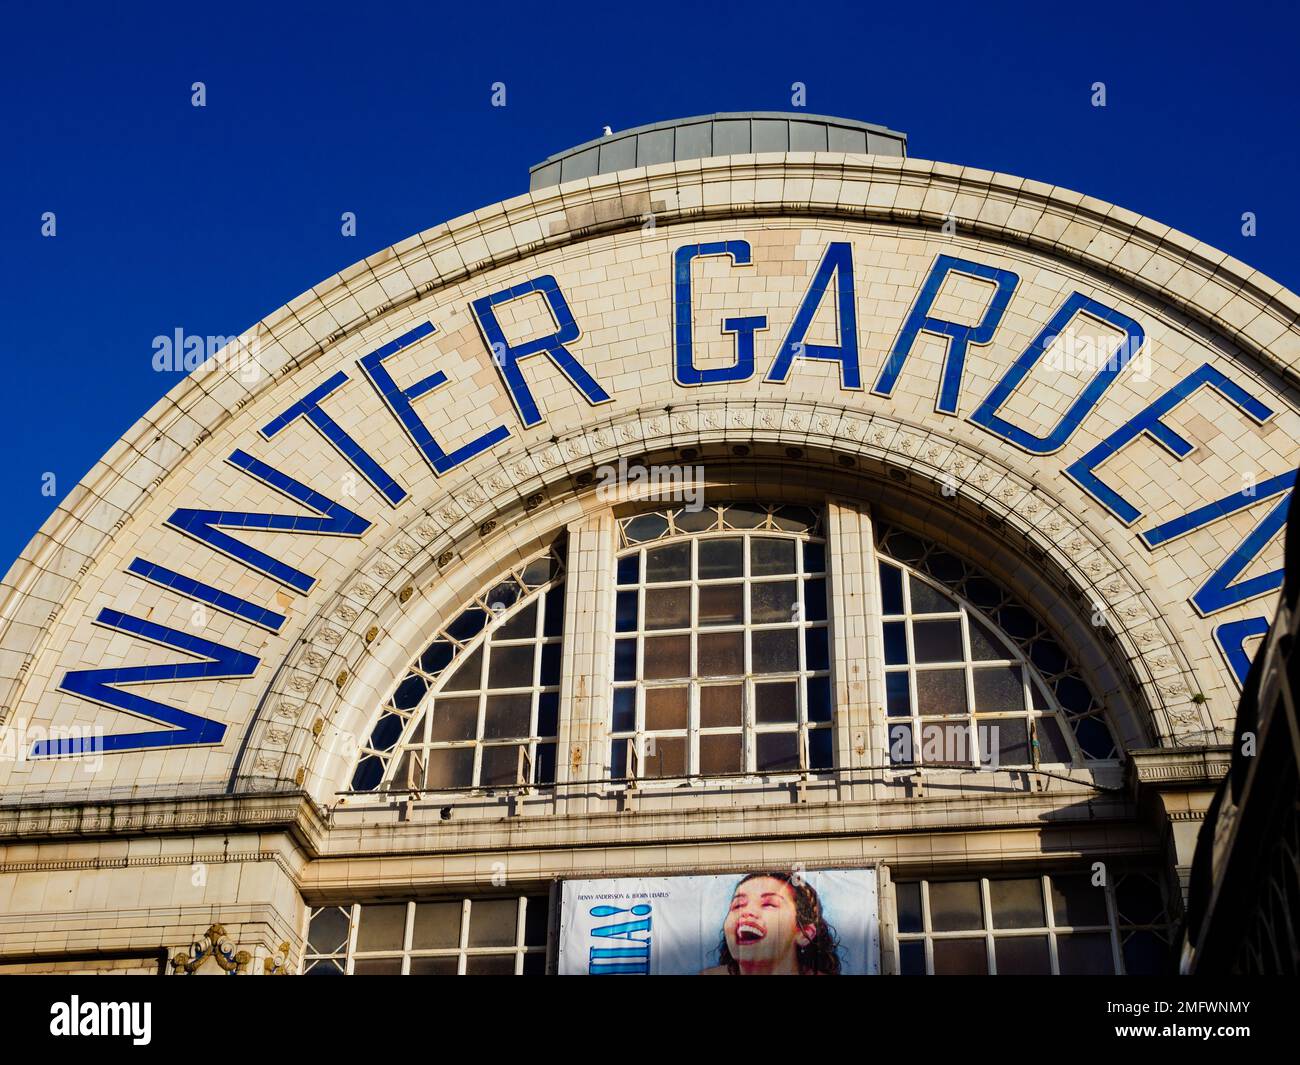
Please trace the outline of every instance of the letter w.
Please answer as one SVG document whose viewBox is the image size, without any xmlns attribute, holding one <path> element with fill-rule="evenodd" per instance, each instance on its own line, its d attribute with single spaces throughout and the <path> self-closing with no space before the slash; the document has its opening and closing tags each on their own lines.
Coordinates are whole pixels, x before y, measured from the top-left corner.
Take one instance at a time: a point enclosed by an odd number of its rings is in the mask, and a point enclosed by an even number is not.
<svg viewBox="0 0 1300 1065">
<path fill-rule="evenodd" d="M 170 730 L 102 736 L 81 736 L 39 741 L 33 745 L 32 757 L 67 756 L 96 752 L 114 752 L 186 745 L 217 744 L 223 740 L 226 725 L 120 689 L 121 685 L 176 681 L 239 678 L 251 676 L 259 664 L 258 657 L 162 625 L 105 608 L 98 615 L 96 623 L 206 660 L 200 661 L 115 668 L 75 670 L 66 673 L 58 690 L 144 719 L 171 726 Z"/>
<path fill-rule="evenodd" d="M 190 509 L 177 509 L 165 523 L 303 594 L 308 594 L 315 582 L 315 578 L 219 530 L 238 529 L 360 537 L 372 524 L 347 508 L 237 449 L 227 460 L 233 465 L 315 512 L 319 517 L 290 515 Z"/>
</svg>

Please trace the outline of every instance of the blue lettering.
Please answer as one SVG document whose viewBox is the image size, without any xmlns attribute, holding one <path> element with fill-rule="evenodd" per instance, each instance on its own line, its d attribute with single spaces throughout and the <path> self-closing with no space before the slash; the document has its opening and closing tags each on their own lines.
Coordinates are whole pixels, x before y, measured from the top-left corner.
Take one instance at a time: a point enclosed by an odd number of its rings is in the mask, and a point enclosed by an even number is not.
<svg viewBox="0 0 1300 1065">
<path fill-rule="evenodd" d="M 96 623 L 206 660 L 132 667 L 74 670 L 66 673 L 58 690 L 125 713 L 170 726 L 172 730 L 38 741 L 33 745 L 32 757 L 67 756 L 103 751 L 109 753 L 186 745 L 214 745 L 223 741 L 226 725 L 120 689 L 120 685 L 182 681 L 242 678 L 252 676 L 260 661 L 256 657 L 187 633 L 105 608 L 100 611 Z"/>
<path fill-rule="evenodd" d="M 722 324 L 722 332 L 736 335 L 736 361 L 733 366 L 699 369 L 694 364 L 691 262 L 698 257 L 729 255 L 736 266 L 752 265 L 750 244 L 746 241 L 736 240 L 681 246 L 674 254 L 674 373 L 678 385 L 691 386 L 744 381 L 753 376 L 755 365 L 754 332 L 768 327 L 766 315 L 725 319 Z"/>
<path fill-rule="evenodd" d="M 348 380 L 346 374 L 340 371 L 284 411 L 261 430 L 261 435 L 269 440 L 299 417 L 303 417 L 373 486 L 394 506 L 401 502 L 408 495 L 351 436 L 320 408 L 319 404 Z"/>
<path fill-rule="evenodd" d="M 769 383 L 786 383 L 795 358 L 821 359 L 840 362 L 841 388 L 861 389 L 856 316 L 856 305 L 851 244 L 847 242 L 832 242 L 828 246 L 765 381 Z M 836 280 L 839 347 L 805 343 L 806 334 L 830 284 L 832 274 Z"/>
<path fill-rule="evenodd" d="M 413 401 L 431 392 L 447 382 L 446 373 L 436 371 L 405 389 L 399 388 L 383 364 L 384 360 L 437 331 L 431 323 L 424 323 L 357 360 L 367 378 L 437 475 L 443 475 L 509 436 L 509 430 L 500 425 L 449 454 L 436 441 L 412 406 Z"/>
<path fill-rule="evenodd" d="M 527 358 L 541 354 L 546 354 L 592 405 L 608 402 L 611 397 L 580 364 L 566 346 L 579 338 L 580 331 L 554 276 L 544 275 L 472 301 L 472 308 L 496 366 L 525 427 L 533 427 L 543 420 L 530 389 L 518 365 Z M 508 342 L 494 310 L 496 306 L 522 297 L 533 292 L 541 293 L 557 326 L 555 333 L 513 345 Z"/>
<path fill-rule="evenodd" d="M 939 255 L 935 262 L 910 313 L 907 318 L 873 389 L 876 395 L 890 396 L 919 333 L 923 331 L 947 338 L 948 342 L 936 405 L 936 411 L 954 416 L 957 412 L 965 361 L 970 344 L 982 345 L 990 342 L 1003 317 L 1019 279 L 1015 273 L 947 255 Z M 995 284 L 996 289 L 979 322 L 972 326 L 931 317 L 929 313 L 949 273 L 963 274 Z"/>
<path fill-rule="evenodd" d="M 1282 585 L 1284 571 L 1280 568 L 1233 585 L 1232 581 L 1240 575 L 1285 525 L 1296 472 L 1291 471 L 1268 479 L 1253 488 L 1234 493 L 1142 533 L 1141 538 L 1149 547 L 1153 548 L 1203 527 L 1219 519 L 1279 495 L 1282 497 L 1190 599 L 1193 604 L 1204 617 L 1228 607 L 1276 590 Z"/>
<path fill-rule="evenodd" d="M 1214 629 L 1214 638 L 1239 685 L 1244 685 L 1253 659 L 1245 650 L 1244 645 L 1247 639 L 1266 636 L 1270 626 L 1269 621 L 1263 617 L 1255 617 L 1221 624 Z"/>
<path fill-rule="evenodd" d="M 1136 321 L 1081 294 L 1075 292 L 1066 301 L 1039 335 L 1006 372 L 970 418 L 972 422 L 1034 454 L 1051 454 L 1062 447 L 1096 405 L 1117 374 L 1121 372 L 1145 341 L 1144 331 Z M 1051 432 L 1040 437 L 998 416 L 996 412 L 1003 406 L 1046 351 L 1076 316 L 1083 313 L 1124 332 L 1124 337 L 1118 347 L 1097 371 Z"/>
<path fill-rule="evenodd" d="M 320 515 L 316 517 L 292 515 L 186 509 L 174 510 L 167 524 L 303 594 L 311 590 L 316 580 L 292 566 L 279 561 L 219 530 L 238 529 L 360 537 L 372 524 L 342 505 L 307 487 L 240 450 L 235 450 L 227 461 Z"/>
<path fill-rule="evenodd" d="M 1260 424 L 1273 415 L 1270 409 L 1209 364 L 1203 364 L 1066 469 L 1065 473 L 1125 524 L 1130 525 L 1139 518 L 1142 512 L 1101 481 L 1095 472 L 1096 468 L 1132 441 L 1145 434 L 1180 461 L 1193 451 L 1193 445 L 1163 422 L 1163 418 L 1202 387 L 1210 387 Z"/>
</svg>

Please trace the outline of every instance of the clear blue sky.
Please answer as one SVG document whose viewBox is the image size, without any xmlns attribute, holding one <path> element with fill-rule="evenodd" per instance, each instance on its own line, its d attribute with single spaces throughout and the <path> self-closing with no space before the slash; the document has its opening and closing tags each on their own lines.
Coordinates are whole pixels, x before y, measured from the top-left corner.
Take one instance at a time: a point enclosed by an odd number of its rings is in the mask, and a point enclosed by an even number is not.
<svg viewBox="0 0 1300 1065">
<path fill-rule="evenodd" d="M 1291 4 L 1148 3 L 1028 4 L 916 3 L 548 4 L 263 3 L 9 5 L 0 37 L 0 364 L 2 371 L 0 573 L 94 462 L 176 381 L 150 369 L 155 335 L 234 335 L 339 269 L 426 227 L 526 190 L 528 165 L 601 132 L 668 118 L 727 110 L 789 109 L 791 83 L 806 83 L 808 110 L 876 122 L 909 133 L 911 155 L 1000 170 L 1074 188 L 1158 219 L 1217 246 L 1295 289 L 1300 288 L 1297 134 L 1300 20 Z M 508 107 L 490 107 L 491 84 L 506 84 Z M 207 107 L 190 106 L 194 81 L 207 83 Z M 1106 82 L 1108 107 L 1089 105 L 1095 81 Z M 56 212 L 57 237 L 41 237 L 41 215 Z M 344 210 L 358 215 L 356 237 L 339 233 Z M 1258 236 L 1240 234 L 1244 211 L 1257 213 Z M 57 496 L 41 495 L 46 472 L 57 476 Z"/>
</svg>

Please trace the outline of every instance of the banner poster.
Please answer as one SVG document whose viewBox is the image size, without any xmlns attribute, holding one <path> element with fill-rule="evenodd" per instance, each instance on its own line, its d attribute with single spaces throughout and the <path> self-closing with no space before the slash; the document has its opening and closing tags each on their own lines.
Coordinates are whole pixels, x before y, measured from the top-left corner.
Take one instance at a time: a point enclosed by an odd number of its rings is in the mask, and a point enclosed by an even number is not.
<svg viewBox="0 0 1300 1065">
<path fill-rule="evenodd" d="M 807 871 L 757 870 L 748 874 L 566 881 L 562 890 L 558 969 L 560 975 L 878 975 L 880 962 L 878 889 L 875 869 Z"/>
</svg>

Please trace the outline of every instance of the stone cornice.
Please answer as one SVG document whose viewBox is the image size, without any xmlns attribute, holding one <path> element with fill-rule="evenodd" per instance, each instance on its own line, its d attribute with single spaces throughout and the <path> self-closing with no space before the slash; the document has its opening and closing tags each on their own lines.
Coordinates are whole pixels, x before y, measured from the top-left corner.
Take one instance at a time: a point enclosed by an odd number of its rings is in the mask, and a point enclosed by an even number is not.
<svg viewBox="0 0 1300 1065">
<path fill-rule="evenodd" d="M 1165 748 L 1129 751 L 1129 779 L 1139 788 L 1153 788 L 1157 790 L 1172 788 L 1215 788 L 1228 770 L 1231 758 L 1231 747 L 1226 744 L 1194 748 Z"/>
<path fill-rule="evenodd" d="M 318 851 L 327 828 L 315 804 L 301 791 L 169 800 L 149 799 L 78 803 L 74 802 L 40 803 L 0 806 L 0 845 L 28 844 L 56 840 L 117 839 L 141 836 L 176 835 L 206 835 L 215 833 L 285 831 L 309 857 Z"/>
</svg>

